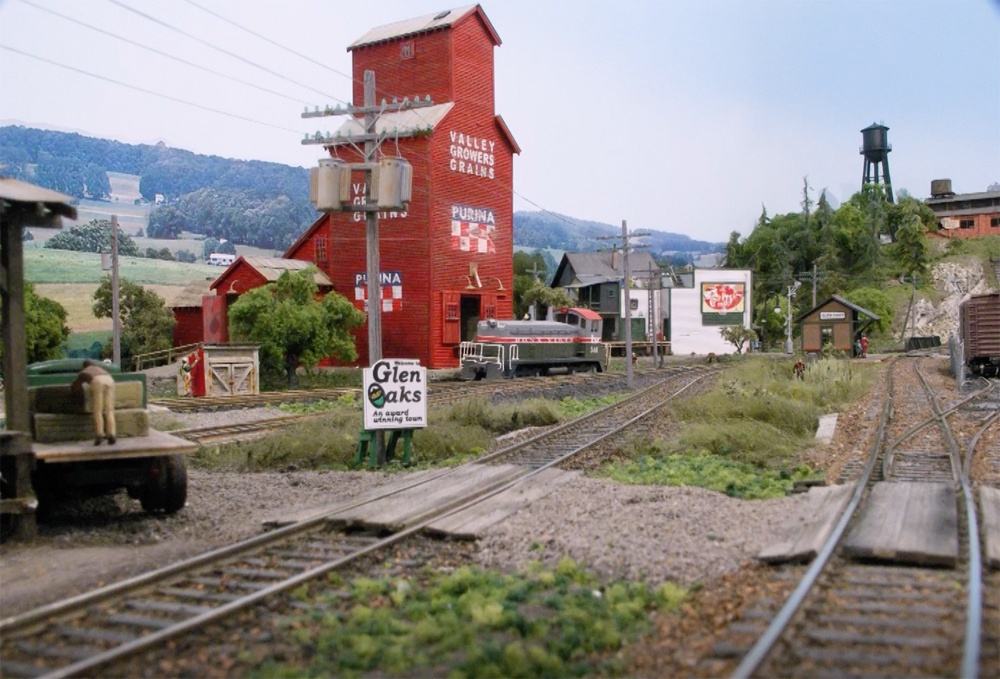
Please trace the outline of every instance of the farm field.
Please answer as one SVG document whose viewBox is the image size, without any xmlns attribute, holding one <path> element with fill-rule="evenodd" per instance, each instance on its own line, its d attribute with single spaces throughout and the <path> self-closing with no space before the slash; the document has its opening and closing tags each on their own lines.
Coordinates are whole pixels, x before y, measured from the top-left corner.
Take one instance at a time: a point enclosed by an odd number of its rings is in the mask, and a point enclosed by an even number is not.
<svg viewBox="0 0 1000 679">
<path fill-rule="evenodd" d="M 94 301 L 93 296 L 98 287 L 98 283 L 76 283 L 64 284 L 41 283 L 35 285 L 36 293 L 60 303 L 68 312 L 67 325 L 73 333 L 88 333 L 100 331 L 111 331 L 111 319 L 93 317 L 92 308 Z M 169 306 L 184 287 L 176 285 L 158 285 L 150 284 L 143 287 L 157 293 Z M 94 341 L 93 338 L 87 345 Z"/>
<path fill-rule="evenodd" d="M 110 273 L 101 270 L 101 254 L 48 249 L 40 247 L 25 247 L 25 276 L 28 281 L 38 284 L 45 283 L 99 283 L 102 278 Z M 182 286 L 194 279 L 202 277 L 217 277 L 221 272 L 221 268 L 204 264 L 192 264 L 123 256 L 120 260 L 120 275 L 135 283 L 157 285 Z"/>
<path fill-rule="evenodd" d="M 176 255 L 179 250 L 188 250 L 201 259 L 204 237 L 198 234 L 183 232 L 180 239 L 163 239 L 140 237 L 134 235 L 141 227 L 145 233 L 146 223 L 127 224 L 119 219 L 120 228 L 131 237 L 142 252 L 151 247 L 157 250 L 167 248 Z M 37 228 L 28 228 L 35 239 L 25 243 L 26 250 L 35 247 L 43 247 L 46 241 L 61 231 L 56 229 Z M 273 250 L 238 244 L 234 246 L 238 256 L 275 257 L 280 257 L 283 252 L 277 252 Z M 79 222 L 64 221 L 65 229 L 77 223 L 84 223 L 90 219 Z M 108 219 L 110 215 L 104 214 L 92 218 Z"/>
</svg>

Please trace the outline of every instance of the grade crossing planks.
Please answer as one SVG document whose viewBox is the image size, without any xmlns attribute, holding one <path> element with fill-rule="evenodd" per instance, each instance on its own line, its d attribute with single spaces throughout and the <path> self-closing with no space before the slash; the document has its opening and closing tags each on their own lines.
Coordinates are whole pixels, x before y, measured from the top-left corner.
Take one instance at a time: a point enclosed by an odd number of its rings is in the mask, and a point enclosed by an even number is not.
<svg viewBox="0 0 1000 679">
<path fill-rule="evenodd" d="M 513 486 L 475 505 L 448 516 L 443 517 L 430 524 L 427 529 L 431 533 L 462 539 L 476 539 L 482 536 L 488 528 L 553 491 L 577 476 L 580 472 L 569 472 L 549 467 Z"/>
<path fill-rule="evenodd" d="M 979 488 L 980 512 L 984 542 L 984 561 L 990 568 L 1000 568 L 1000 489 L 985 486 Z"/>
<path fill-rule="evenodd" d="M 882 482 L 874 485 L 859 521 L 847 538 L 844 549 L 848 557 L 898 562 L 911 564 L 956 567 L 959 551 L 957 500 L 954 487 L 947 483 L 899 482 Z"/>
<path fill-rule="evenodd" d="M 262 524 L 265 529 L 279 528 L 345 510 L 348 506 L 371 501 L 382 496 L 393 494 L 412 486 L 418 486 L 429 480 L 446 474 L 450 471 L 434 470 L 425 470 L 417 472 L 398 474 L 396 478 L 389 482 L 371 489 L 351 498 L 340 499 L 333 503 L 316 508 L 285 511 L 263 520 Z"/>
<path fill-rule="evenodd" d="M 856 488 L 856 483 L 810 488 L 798 510 L 780 530 L 775 540 L 762 551 L 758 557 L 760 561 L 771 564 L 810 561 L 815 557 L 829 538 Z"/>
<path fill-rule="evenodd" d="M 405 490 L 389 497 L 377 499 L 354 508 L 331 514 L 328 520 L 335 525 L 354 526 L 383 531 L 399 531 L 471 500 L 475 495 L 498 487 L 527 472 L 526 468 L 514 465 L 492 465 L 470 464 L 456 469 L 453 473 L 433 479 L 417 487 Z"/>
</svg>

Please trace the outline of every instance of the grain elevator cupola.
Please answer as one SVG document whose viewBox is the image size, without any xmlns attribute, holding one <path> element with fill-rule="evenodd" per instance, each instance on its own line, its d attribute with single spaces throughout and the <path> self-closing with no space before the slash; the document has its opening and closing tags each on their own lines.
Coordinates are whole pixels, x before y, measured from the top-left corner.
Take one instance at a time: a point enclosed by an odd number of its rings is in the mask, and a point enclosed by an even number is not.
<svg viewBox="0 0 1000 679">
<path fill-rule="evenodd" d="M 889 128 L 882 124 L 873 124 L 861 130 L 863 137 L 863 144 L 859 152 L 864 156 L 864 169 L 862 186 L 879 183 L 879 164 L 882 165 L 883 182 L 887 199 L 890 203 L 894 203 L 888 161 L 888 153 L 893 149 L 887 141 L 887 132 Z"/>
</svg>

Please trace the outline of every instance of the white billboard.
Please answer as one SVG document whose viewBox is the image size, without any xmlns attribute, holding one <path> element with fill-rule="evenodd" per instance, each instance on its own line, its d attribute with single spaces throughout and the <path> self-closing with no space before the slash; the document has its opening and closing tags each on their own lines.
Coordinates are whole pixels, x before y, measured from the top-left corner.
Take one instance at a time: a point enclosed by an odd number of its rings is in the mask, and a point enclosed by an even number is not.
<svg viewBox="0 0 1000 679">
<path fill-rule="evenodd" d="M 364 425 L 367 430 L 386 429 L 403 429 L 422 428 L 427 426 L 427 381 L 426 368 L 422 367 L 417 360 L 391 359 L 381 359 L 369 368 L 364 369 Z"/>
</svg>

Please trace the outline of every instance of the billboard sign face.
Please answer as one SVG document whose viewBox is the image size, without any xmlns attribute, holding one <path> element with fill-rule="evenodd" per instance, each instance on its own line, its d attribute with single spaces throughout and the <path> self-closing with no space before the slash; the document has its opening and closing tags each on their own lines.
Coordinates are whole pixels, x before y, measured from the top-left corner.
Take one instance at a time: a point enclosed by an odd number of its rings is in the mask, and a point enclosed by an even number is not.
<svg viewBox="0 0 1000 679">
<path fill-rule="evenodd" d="M 743 314 L 745 306 L 745 284 L 741 282 L 732 282 L 728 283 L 701 283 L 701 307 L 702 314 Z"/>
<path fill-rule="evenodd" d="M 366 430 L 423 428 L 427 426 L 427 389 L 426 368 L 420 366 L 419 361 L 399 359 L 381 359 L 369 368 L 364 369 L 363 394 L 364 426 Z"/>
</svg>

